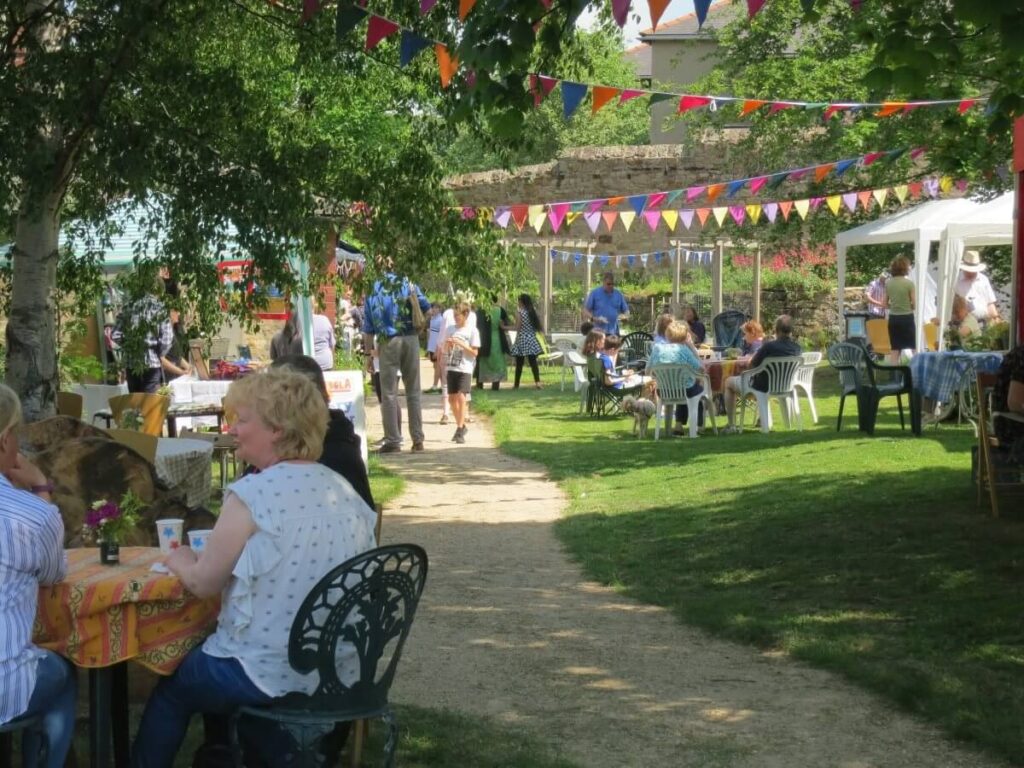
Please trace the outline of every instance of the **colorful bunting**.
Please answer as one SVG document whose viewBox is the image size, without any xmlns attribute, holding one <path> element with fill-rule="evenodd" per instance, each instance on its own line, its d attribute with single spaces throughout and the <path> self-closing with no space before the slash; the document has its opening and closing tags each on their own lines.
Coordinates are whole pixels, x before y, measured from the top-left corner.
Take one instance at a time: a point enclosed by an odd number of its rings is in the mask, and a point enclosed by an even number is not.
<svg viewBox="0 0 1024 768">
<path fill-rule="evenodd" d="M 746 217 L 746 212 L 744 206 L 728 206 L 729 214 L 737 225 L 741 227 Z"/>
<path fill-rule="evenodd" d="M 748 18 L 751 19 L 760 11 L 766 0 L 747 0 L 748 12 Z"/>
<path fill-rule="evenodd" d="M 648 210 L 643 213 L 643 216 L 652 232 L 656 230 L 661 220 L 661 211 L 655 210 Z"/>
<path fill-rule="evenodd" d="M 855 212 L 857 207 L 857 194 L 853 192 L 849 193 L 842 194 L 842 200 L 844 204 L 851 213 Z"/>
<path fill-rule="evenodd" d="M 793 206 L 802 219 L 806 220 L 810 206 L 810 201 L 806 199 L 793 201 Z"/>
<path fill-rule="evenodd" d="M 721 184 L 713 184 L 707 187 L 707 197 L 709 202 L 714 202 L 719 195 L 726 189 L 726 184 L 719 183 Z"/>
<path fill-rule="evenodd" d="M 607 212 L 602 212 L 602 218 L 608 231 L 612 231 L 615 222 L 618 218 L 618 212 L 612 211 Z"/>
<path fill-rule="evenodd" d="M 437 0 L 420 0 L 420 11 L 421 15 L 426 15 L 436 4 Z"/>
<path fill-rule="evenodd" d="M 774 223 L 779 209 L 779 204 L 775 202 L 771 202 L 763 205 L 763 210 L 770 223 Z"/>
<path fill-rule="evenodd" d="M 893 186 L 893 191 L 900 204 L 902 205 L 906 199 L 908 192 L 908 185 L 904 184 Z"/>
<path fill-rule="evenodd" d="M 563 111 L 564 117 L 568 120 L 572 116 L 587 93 L 587 86 L 582 84 L 566 81 L 562 81 L 561 85 L 563 102 Z"/>
<path fill-rule="evenodd" d="M 601 221 L 601 212 L 592 212 L 584 213 L 583 215 L 588 227 L 592 234 L 596 234 L 597 229 Z"/>
<path fill-rule="evenodd" d="M 779 204 L 779 209 L 783 216 L 784 221 L 788 221 L 789 216 L 793 205 L 793 201 L 781 201 Z"/>
<path fill-rule="evenodd" d="M 400 66 L 407 66 L 415 57 L 420 52 L 431 45 L 431 41 L 416 34 L 408 30 L 402 30 L 400 49 Z"/>
<path fill-rule="evenodd" d="M 872 191 L 872 196 L 877 203 L 878 203 L 879 207 L 884 207 L 885 201 L 887 197 L 888 193 L 888 188 L 880 188 Z"/>
<path fill-rule="evenodd" d="M 757 223 L 760 218 L 762 210 L 761 204 L 748 204 L 746 207 L 746 213 L 752 223 Z"/>
<path fill-rule="evenodd" d="M 687 111 L 701 106 L 705 106 L 711 103 L 711 98 L 703 96 L 683 95 L 680 100 L 677 113 L 681 114 Z"/>
<path fill-rule="evenodd" d="M 768 181 L 768 176 L 762 176 L 751 180 L 749 186 L 752 194 L 757 194 L 760 190 Z"/>
<path fill-rule="evenodd" d="M 620 28 L 624 27 L 628 16 L 631 0 L 612 0 L 612 4 L 613 16 L 616 23 Z"/>
<path fill-rule="evenodd" d="M 399 30 L 399 25 L 383 17 L 371 15 L 368 23 L 366 36 L 365 47 L 365 51 L 371 51 L 384 39 Z"/>
<path fill-rule="evenodd" d="M 336 28 L 335 30 L 336 38 L 339 42 L 368 15 L 366 10 L 357 6 L 339 5 L 336 14 Z"/>
<path fill-rule="evenodd" d="M 705 22 L 712 0 L 694 0 L 695 13 L 698 21 L 698 26 L 702 27 Z"/>
<path fill-rule="evenodd" d="M 831 195 L 826 198 L 826 202 L 833 215 L 838 215 L 842 201 L 840 195 Z"/>
<path fill-rule="evenodd" d="M 688 229 L 690 229 L 692 225 L 694 214 L 693 210 L 688 209 L 679 212 L 679 215 L 684 225 Z"/>
<path fill-rule="evenodd" d="M 633 89 L 623 89 L 619 97 L 619 105 L 645 94 L 644 91 Z"/>
<path fill-rule="evenodd" d="M 599 86 L 592 87 L 592 114 L 597 112 L 603 106 L 620 93 L 620 89 L 611 87 Z"/>
<path fill-rule="evenodd" d="M 570 208 L 568 203 L 555 204 L 550 206 L 548 211 L 548 215 L 553 231 L 557 233 Z"/>
<path fill-rule="evenodd" d="M 641 214 L 647 204 L 648 198 L 646 195 L 636 195 L 628 198 L 629 205 L 631 206 L 637 215 Z"/>
<path fill-rule="evenodd" d="M 663 218 L 669 231 L 674 231 L 678 220 L 679 214 L 677 210 L 665 210 L 661 212 Z"/>
<path fill-rule="evenodd" d="M 530 90 L 534 95 L 534 106 L 538 108 L 544 97 L 548 95 L 559 82 L 557 79 L 541 75 L 530 75 Z"/>
<path fill-rule="evenodd" d="M 636 217 L 636 213 L 632 211 L 623 211 L 619 213 L 619 218 L 628 233 Z"/>
<path fill-rule="evenodd" d="M 464 22 L 466 18 L 475 5 L 476 0 L 459 0 L 459 9 L 458 14 L 460 22 Z"/>
<path fill-rule="evenodd" d="M 706 224 L 708 217 L 710 213 L 710 209 L 706 208 L 698 208 L 696 212 L 697 217 L 700 222 L 702 227 Z"/>
<path fill-rule="evenodd" d="M 728 208 L 723 206 L 724 207 L 715 207 L 712 209 L 712 213 L 716 221 L 720 227 L 722 226 L 726 216 L 728 213 Z"/>
<path fill-rule="evenodd" d="M 653 30 L 656 31 L 658 23 L 670 1 L 671 0 L 648 0 L 649 13 Z"/>
</svg>

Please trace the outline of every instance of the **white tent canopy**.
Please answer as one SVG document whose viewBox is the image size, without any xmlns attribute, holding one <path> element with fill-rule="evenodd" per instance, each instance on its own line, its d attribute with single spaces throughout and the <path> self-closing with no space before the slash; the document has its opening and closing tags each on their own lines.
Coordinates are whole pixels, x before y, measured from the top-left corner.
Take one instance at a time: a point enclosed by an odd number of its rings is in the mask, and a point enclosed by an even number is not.
<svg viewBox="0 0 1024 768">
<path fill-rule="evenodd" d="M 940 240 L 950 222 L 962 219 L 981 206 L 967 199 L 946 199 L 926 202 L 840 233 L 836 236 L 839 310 L 841 316 L 844 309 L 846 266 L 846 253 L 849 247 L 898 243 L 911 243 L 914 247 L 914 266 L 915 294 L 920 297 L 926 297 L 928 262 L 931 244 Z M 915 316 L 918 349 L 925 349 L 924 326 L 931 318 L 926 311 L 925 301 L 918 301 Z"/>
<path fill-rule="evenodd" d="M 1015 204 L 1012 190 L 980 206 L 964 215 L 950 221 L 940 241 L 939 254 L 939 308 L 940 327 L 944 327 L 950 315 L 952 297 L 959 270 L 958 266 L 965 248 L 971 246 L 1010 245 L 1013 241 Z"/>
</svg>

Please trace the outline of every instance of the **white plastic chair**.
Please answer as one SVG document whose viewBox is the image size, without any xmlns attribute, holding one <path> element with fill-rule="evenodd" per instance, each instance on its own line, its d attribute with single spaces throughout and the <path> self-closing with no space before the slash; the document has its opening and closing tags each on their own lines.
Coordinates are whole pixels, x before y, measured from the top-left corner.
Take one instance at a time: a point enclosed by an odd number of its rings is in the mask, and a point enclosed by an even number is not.
<svg viewBox="0 0 1024 768">
<path fill-rule="evenodd" d="M 587 362 L 585 357 L 576 351 L 569 350 L 564 353 L 563 364 L 563 375 L 567 368 L 571 368 L 573 373 L 575 391 L 580 392 L 580 407 L 579 412 L 582 413 L 586 406 L 589 384 L 587 373 Z"/>
<path fill-rule="evenodd" d="M 770 397 L 778 398 L 786 426 L 790 426 L 790 407 L 795 417 L 798 429 L 802 431 L 802 423 L 796 386 L 796 379 L 805 360 L 800 355 L 790 357 L 768 357 L 758 366 L 743 372 L 740 378 L 740 415 L 738 423 L 739 431 L 742 433 L 748 395 L 754 395 L 758 405 L 760 428 L 763 433 L 770 432 L 772 424 L 771 418 Z M 763 392 L 752 387 L 754 376 L 764 373 L 767 378 L 768 390 Z"/>
<path fill-rule="evenodd" d="M 802 390 L 807 397 L 812 417 L 813 423 L 818 424 L 818 418 L 815 403 L 813 397 L 813 379 L 815 370 L 822 358 L 822 352 L 804 352 L 802 356 L 804 363 L 799 370 L 795 383 L 795 386 Z"/>
<path fill-rule="evenodd" d="M 685 364 L 655 365 L 648 371 L 656 381 L 655 413 L 660 414 L 662 418 L 657 418 L 655 426 L 655 440 L 660 439 L 661 424 L 663 419 L 666 433 L 671 423 L 674 406 L 685 403 L 688 409 L 689 433 L 690 439 L 698 436 L 699 407 L 702 399 L 708 404 L 705 410 L 716 435 L 715 409 L 711 394 L 710 378 L 705 371 Z M 686 393 L 686 381 L 693 379 L 702 385 L 702 392 L 689 398 Z"/>
<path fill-rule="evenodd" d="M 560 361 L 562 365 L 562 370 L 560 386 L 560 391 L 564 391 L 566 378 L 567 369 L 577 365 L 571 361 L 568 355 L 569 352 L 575 352 L 577 348 L 573 341 L 566 339 L 557 339 L 553 343 L 552 355 L 556 351 L 560 353 Z M 585 359 L 581 362 L 585 367 Z M 576 386 L 577 392 L 580 387 Z"/>
</svg>

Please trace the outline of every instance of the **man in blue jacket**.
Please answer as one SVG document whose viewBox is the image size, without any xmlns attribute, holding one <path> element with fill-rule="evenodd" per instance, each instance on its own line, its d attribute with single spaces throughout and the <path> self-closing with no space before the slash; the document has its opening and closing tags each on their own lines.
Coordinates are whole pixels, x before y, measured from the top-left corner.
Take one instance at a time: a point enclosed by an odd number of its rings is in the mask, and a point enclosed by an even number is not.
<svg viewBox="0 0 1024 768">
<path fill-rule="evenodd" d="M 424 437 L 420 399 L 420 351 L 418 331 L 413 327 L 411 301 L 415 300 L 424 314 L 430 309 L 430 304 L 419 289 L 406 278 L 388 272 L 375 284 L 365 303 L 363 323 L 364 349 L 372 349 L 375 336 L 380 361 L 381 409 L 385 440 L 378 453 L 400 452 L 402 440 L 399 424 L 398 375 L 400 370 L 405 388 L 409 428 L 412 438 L 412 451 L 424 450 Z"/>
</svg>

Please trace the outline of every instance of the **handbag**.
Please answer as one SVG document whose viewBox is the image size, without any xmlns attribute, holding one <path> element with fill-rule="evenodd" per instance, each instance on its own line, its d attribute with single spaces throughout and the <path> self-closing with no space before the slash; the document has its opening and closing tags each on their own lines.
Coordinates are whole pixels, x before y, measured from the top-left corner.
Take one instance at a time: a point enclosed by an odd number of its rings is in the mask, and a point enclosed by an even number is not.
<svg viewBox="0 0 1024 768">
<path fill-rule="evenodd" d="M 417 290 L 414 286 L 410 286 L 410 294 L 409 301 L 411 309 L 412 325 L 414 329 L 417 333 L 421 332 L 427 327 L 427 321 L 419 305 L 419 299 Z"/>
</svg>

